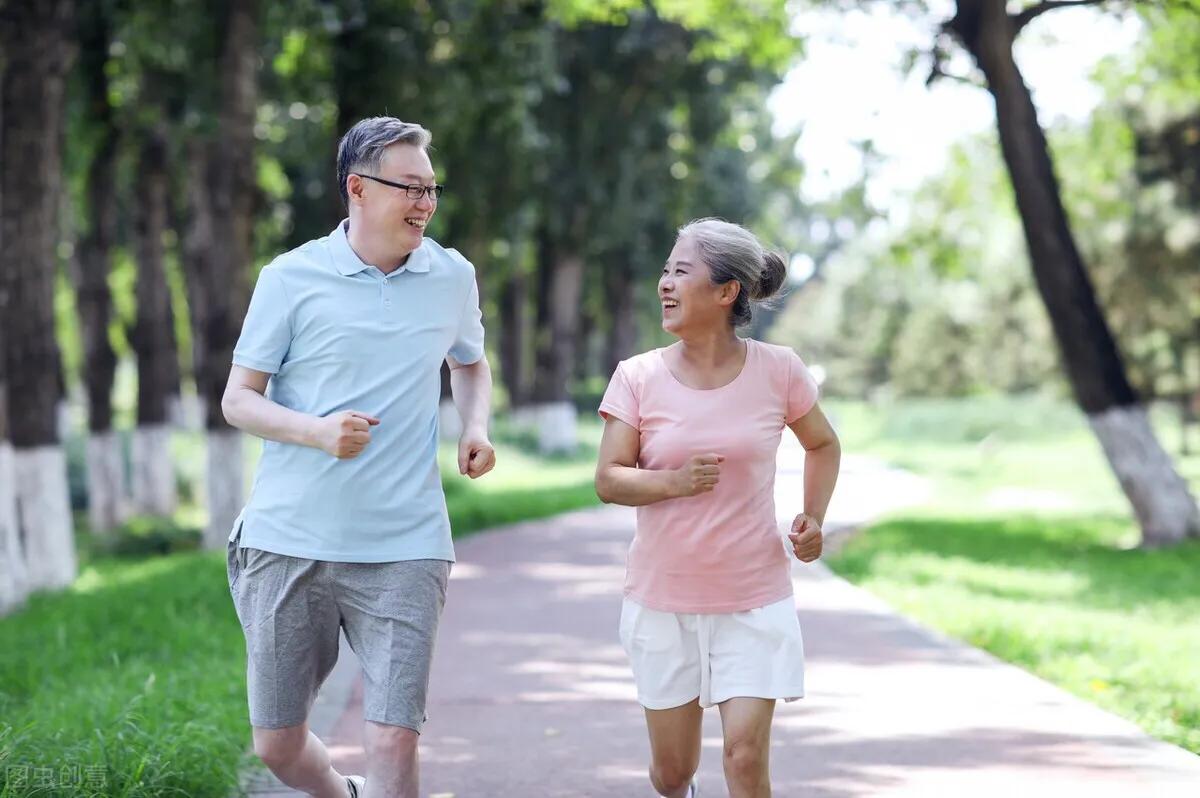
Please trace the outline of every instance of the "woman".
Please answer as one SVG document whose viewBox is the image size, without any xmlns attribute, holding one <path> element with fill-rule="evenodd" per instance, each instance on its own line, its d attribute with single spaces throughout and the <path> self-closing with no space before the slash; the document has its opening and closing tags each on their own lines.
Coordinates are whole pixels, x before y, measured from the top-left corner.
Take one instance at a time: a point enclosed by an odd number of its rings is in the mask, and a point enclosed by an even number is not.
<svg viewBox="0 0 1200 798">
<path fill-rule="evenodd" d="M 753 303 L 775 295 L 784 282 L 787 267 L 746 229 L 720 220 L 702 219 L 683 226 L 658 283 L 663 328 L 680 339 L 674 344 L 621 361 L 599 407 L 605 423 L 595 486 L 602 501 L 638 507 L 637 531 L 629 552 L 620 635 L 632 664 L 640 702 L 645 708 L 651 746 L 650 780 L 660 795 L 676 798 L 695 795 L 703 709 L 718 704 L 724 733 L 724 771 L 731 797 L 770 796 L 768 758 L 770 727 L 776 700 L 803 697 L 803 647 L 792 595 L 789 554 L 778 532 L 773 501 L 776 454 L 785 425 L 806 449 L 804 510 L 791 524 L 790 549 L 803 562 L 813 562 L 821 553 L 821 526 L 837 477 L 841 452 L 837 437 L 817 405 L 817 384 L 793 350 L 736 336 L 736 328 L 750 322 Z"/>
</svg>

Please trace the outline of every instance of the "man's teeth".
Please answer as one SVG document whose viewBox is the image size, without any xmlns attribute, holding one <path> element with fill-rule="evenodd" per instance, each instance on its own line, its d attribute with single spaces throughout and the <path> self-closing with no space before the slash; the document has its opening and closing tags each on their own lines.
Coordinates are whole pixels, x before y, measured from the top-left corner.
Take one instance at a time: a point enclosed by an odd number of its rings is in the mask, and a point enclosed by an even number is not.
<svg viewBox="0 0 1200 798">
<path fill-rule="evenodd" d="M 423 219 L 411 218 L 404 220 L 409 224 L 420 229 L 424 229 L 428 220 Z"/>
<path fill-rule="evenodd" d="M 673 308 L 678 306 L 678 302 L 671 300 L 663 300 L 663 308 Z"/>
</svg>

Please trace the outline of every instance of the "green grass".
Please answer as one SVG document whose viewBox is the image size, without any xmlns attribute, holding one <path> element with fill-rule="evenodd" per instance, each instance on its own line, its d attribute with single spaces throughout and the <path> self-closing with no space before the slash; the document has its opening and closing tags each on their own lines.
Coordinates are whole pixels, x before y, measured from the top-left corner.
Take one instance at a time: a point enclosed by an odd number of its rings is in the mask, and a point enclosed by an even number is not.
<svg viewBox="0 0 1200 798">
<path fill-rule="evenodd" d="M 186 552 L 157 557 L 96 556 L 90 543 L 79 549 L 85 564 L 73 588 L 57 594 L 34 596 L 22 611 L 0 621 L 0 798 L 78 796 L 227 796 L 235 789 L 239 770 L 252 762 L 245 699 L 244 644 L 228 593 L 223 553 Z M 529 454 L 520 435 L 500 430 L 497 436 L 498 469 L 475 482 L 457 474 L 454 446 L 443 446 L 439 454 L 452 524 L 457 537 L 484 528 L 548 515 L 597 503 L 592 484 L 598 422 L 581 426 L 581 449 L 571 458 L 545 458 Z M 170 528 L 143 530 L 135 523 L 122 537 L 133 550 L 164 547 L 202 521 L 195 506 L 184 506 Z M 185 474 L 202 471 L 202 450 L 185 435 L 173 445 Z M 249 461 L 256 459 L 258 447 L 250 445 Z"/>
<path fill-rule="evenodd" d="M 1137 550 L 1139 537 L 1127 505 L 1081 417 L 1071 407 L 1038 400 L 994 400 L 989 407 L 974 403 L 910 403 L 885 410 L 833 403 L 848 451 L 874 454 L 929 478 L 932 490 L 927 501 L 866 528 L 829 561 L 838 573 L 880 596 L 901 611 L 948 634 L 993 653 L 1139 724 L 1147 732 L 1200 754 L 1200 578 L 1200 540 L 1163 550 Z M 1200 456 L 1176 459 L 1195 489 L 1200 489 Z M 1156 418 L 1164 444 L 1178 441 L 1178 431 L 1167 416 Z"/>
<path fill-rule="evenodd" d="M 73 588 L 61 594 L 34 597 L 23 611 L 0 623 L 0 796 L 225 796 L 234 783 L 248 740 L 244 703 L 244 647 L 225 582 L 221 555 L 192 553 L 132 562 L 109 560 L 86 566 Z M 47 778 L 57 787 L 33 788 Z M 24 770 L 29 786 L 21 786 L 18 778 Z"/>
</svg>

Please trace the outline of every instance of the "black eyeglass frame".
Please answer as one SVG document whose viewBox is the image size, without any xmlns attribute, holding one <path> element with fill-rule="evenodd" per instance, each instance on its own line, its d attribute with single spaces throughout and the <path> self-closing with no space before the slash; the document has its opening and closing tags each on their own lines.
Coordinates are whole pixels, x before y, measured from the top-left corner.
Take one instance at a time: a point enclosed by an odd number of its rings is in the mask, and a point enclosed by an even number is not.
<svg viewBox="0 0 1200 798">
<path fill-rule="evenodd" d="M 418 184 L 402 184 L 374 176 L 360 173 L 351 173 L 363 178 L 368 179 L 391 187 L 405 190 L 407 198 L 415 200 L 427 195 L 431 202 L 437 202 L 443 194 L 445 186 L 440 184 L 436 184 L 432 186 L 426 186 Z"/>
</svg>

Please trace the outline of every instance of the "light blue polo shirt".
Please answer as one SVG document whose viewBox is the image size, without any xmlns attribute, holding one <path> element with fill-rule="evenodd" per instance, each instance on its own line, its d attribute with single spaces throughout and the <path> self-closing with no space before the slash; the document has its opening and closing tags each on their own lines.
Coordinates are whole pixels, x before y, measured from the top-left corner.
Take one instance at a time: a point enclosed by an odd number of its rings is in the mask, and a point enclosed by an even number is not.
<svg viewBox="0 0 1200 798">
<path fill-rule="evenodd" d="M 278 404 L 303 413 L 321 416 L 353 408 L 381 419 L 371 430 L 371 442 L 358 457 L 342 461 L 317 448 L 266 441 L 250 498 L 241 516 L 241 545 L 286 555 L 325 561 L 378 562 L 418 559 L 454 560 L 449 523 L 436 457 L 441 364 L 448 354 L 465 365 L 483 357 L 484 335 L 473 266 L 462 255 L 427 238 L 402 267 L 387 275 L 362 261 L 348 244 L 345 221 L 330 234 L 277 257 L 260 273 L 233 357 L 234 364 L 272 374 L 266 395 Z"/>
</svg>

